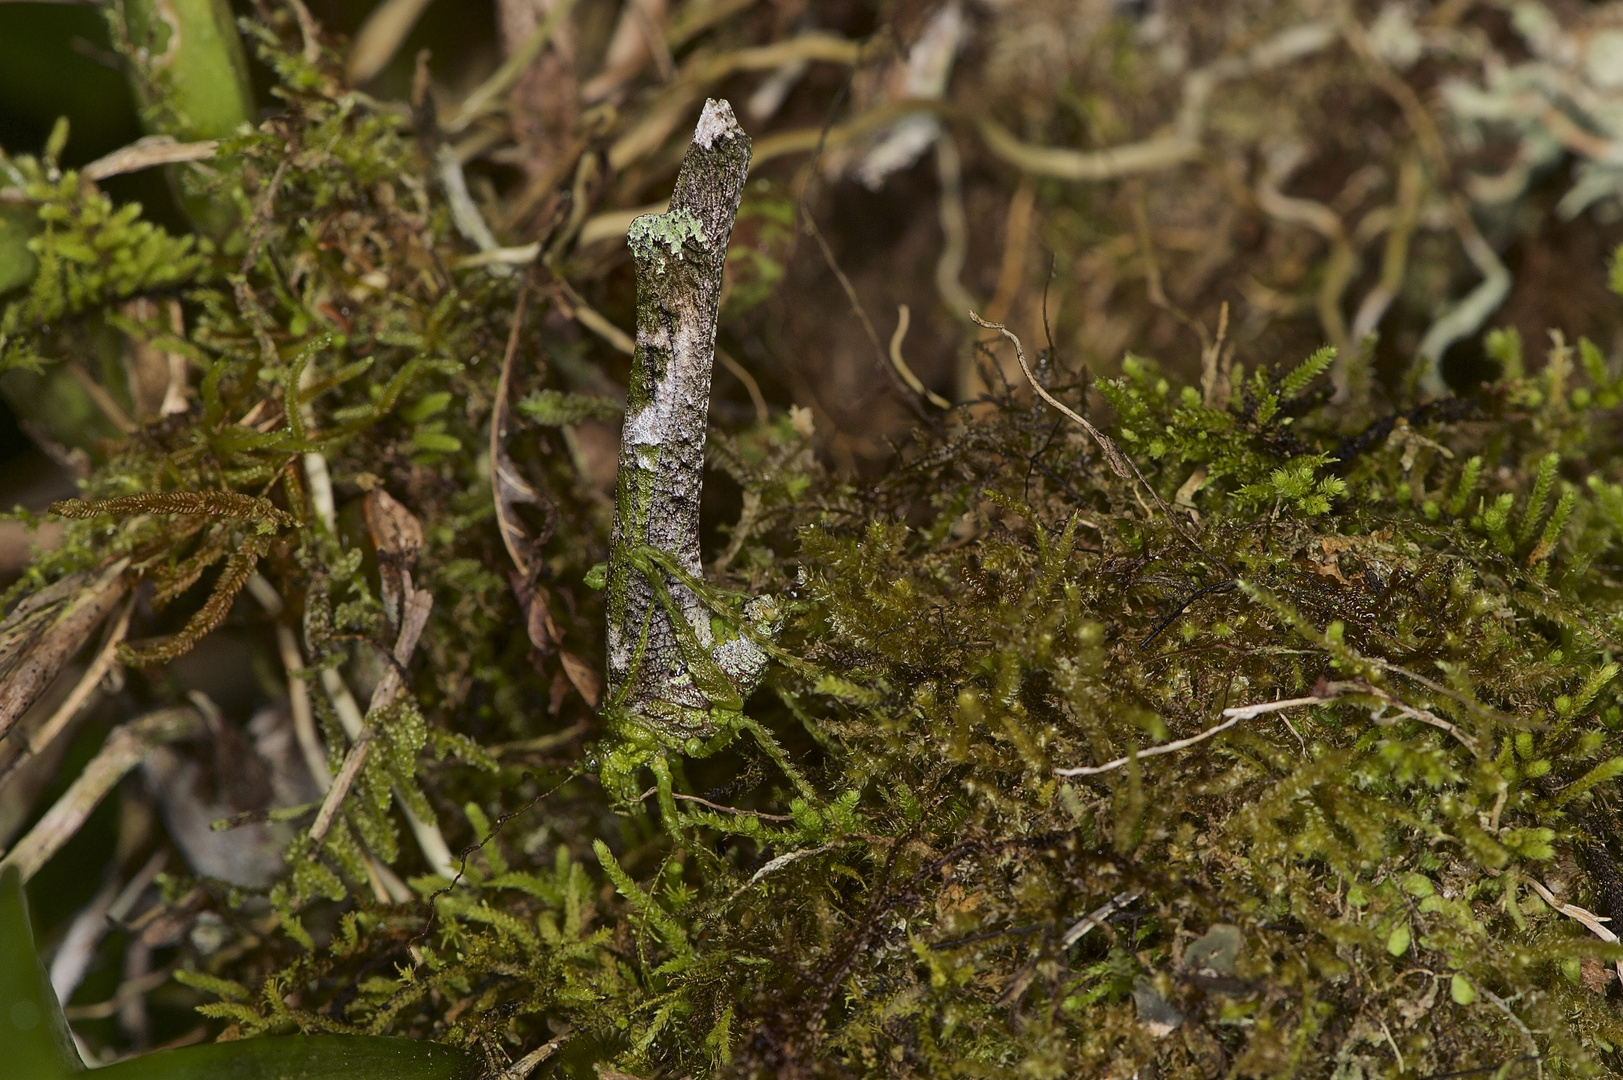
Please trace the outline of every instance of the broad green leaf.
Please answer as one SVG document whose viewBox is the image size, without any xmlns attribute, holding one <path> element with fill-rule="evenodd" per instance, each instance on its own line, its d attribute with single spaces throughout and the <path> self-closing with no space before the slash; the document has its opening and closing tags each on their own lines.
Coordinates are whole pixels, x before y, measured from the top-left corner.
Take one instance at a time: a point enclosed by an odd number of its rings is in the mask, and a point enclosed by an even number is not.
<svg viewBox="0 0 1623 1080">
<path fill-rule="evenodd" d="M 1386 943 L 1387 951 L 1394 956 L 1400 956 L 1408 952 L 1411 942 L 1411 930 L 1406 920 L 1395 925 L 1389 935 Z"/>
<path fill-rule="evenodd" d="M 444 1045 L 404 1038 L 318 1035 L 295 1035 L 199 1045 L 154 1053 L 95 1070 L 104 1080 L 471 1080 L 480 1073 L 476 1061 L 466 1053 Z M 20 874 L 11 866 L 0 872 L 0 1074 L 8 1080 L 58 1080 L 84 1071 L 60 1007 L 34 946 Z"/>
<path fill-rule="evenodd" d="M 69 1033 L 67 1023 L 35 949 L 20 872 L 14 867 L 7 867 L 0 871 L 0 1064 L 0 1071 L 17 1080 L 50 1080 L 84 1070 Z"/>
<path fill-rule="evenodd" d="M 96 1070 L 97 1077 L 107 1080 L 471 1080 L 480 1072 L 473 1058 L 461 1051 L 443 1045 L 405 1038 L 317 1035 L 296 1035 L 207 1044 L 159 1052 Z"/>
</svg>

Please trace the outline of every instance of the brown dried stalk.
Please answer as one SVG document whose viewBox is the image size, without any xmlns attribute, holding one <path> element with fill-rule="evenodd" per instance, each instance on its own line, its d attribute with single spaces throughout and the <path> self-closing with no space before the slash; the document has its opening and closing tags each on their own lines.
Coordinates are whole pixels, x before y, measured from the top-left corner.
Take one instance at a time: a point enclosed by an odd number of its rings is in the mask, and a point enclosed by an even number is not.
<svg viewBox="0 0 1623 1080">
<path fill-rule="evenodd" d="M 0 625 L 0 737 L 4 737 L 130 590 L 125 575 L 130 560 L 124 557 L 99 570 L 74 574 L 19 603 Z"/>
<path fill-rule="evenodd" d="M 0 744 L 14 755 L 0 767 L 0 790 L 15 772 L 48 746 L 80 715 L 84 706 L 98 690 L 102 680 L 116 665 L 117 650 L 126 636 L 134 604 L 133 598 L 127 600 L 113 622 L 99 651 L 67 697 L 43 724 L 19 738 L 7 740 Z"/>
<path fill-rule="evenodd" d="M 325 795 L 309 836 L 317 847 L 323 842 L 349 790 L 365 762 L 378 731 L 374 721 L 380 713 L 392 706 L 403 688 L 400 674 L 409 664 L 432 608 L 432 595 L 420 590 L 412 593 L 404 605 L 400 631 L 393 653 L 394 663 L 386 667 L 369 703 L 364 725 L 355 738 L 339 772 Z"/>
<path fill-rule="evenodd" d="M 103 515 L 176 514 L 240 518 L 271 528 L 292 526 L 296 520 L 266 499 L 224 490 L 153 492 L 89 501 L 74 499 L 53 502 L 48 509 L 52 514 L 73 519 L 88 519 Z"/>
</svg>

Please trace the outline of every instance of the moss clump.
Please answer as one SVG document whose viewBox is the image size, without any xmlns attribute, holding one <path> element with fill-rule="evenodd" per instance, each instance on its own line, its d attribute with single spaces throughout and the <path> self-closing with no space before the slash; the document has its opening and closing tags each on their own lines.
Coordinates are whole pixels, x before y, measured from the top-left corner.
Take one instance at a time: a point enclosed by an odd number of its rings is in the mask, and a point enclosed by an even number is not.
<svg viewBox="0 0 1623 1080">
<path fill-rule="evenodd" d="M 1557 341 L 1534 376 L 1504 338 L 1505 378 L 1467 399 L 1330 402 L 1325 352 L 1284 373 L 1213 363 L 1201 387 L 1179 386 L 1140 359 L 1095 387 L 1046 355 L 1047 389 L 1096 421 L 1143 475 L 1121 475 L 1098 442 L 1015 393 L 915 437 L 884 476 L 859 487 L 820 468 L 802 412 L 715 434 L 708 454 L 743 494 L 704 598 L 721 613 L 743 594 L 775 597 L 773 662 L 745 712 L 773 730 L 815 791 L 801 794 L 753 743 L 672 765 L 680 816 L 614 804 L 596 781 L 603 600 L 583 583 L 607 554 L 608 502 L 571 467 L 567 427 L 613 410 L 572 349 L 535 319 L 515 327 L 520 280 L 467 264 L 421 147 L 397 115 L 365 105 L 267 31 L 261 55 L 281 73 L 285 115 L 229 142 L 217 192 L 240 209 L 244 255 L 188 247 L 155 278 L 113 272 L 165 237 L 123 219 L 77 292 L 45 279 L 5 311 L 7 362 L 49 364 L 73 355 L 113 319 L 125 338 L 183 352 L 197 376 L 191 411 L 102 442 L 64 547 L 39 559 L 7 603 L 121 555 L 174 611 L 141 611 L 139 634 L 168 642 L 131 660 L 169 660 L 226 619 L 248 637 L 296 633 L 334 773 L 349 739 L 321 672 L 372 682 L 396 632 L 388 545 L 362 525 L 366 493 L 386 489 L 422 524 L 413 581 L 436 601 L 406 698 L 372 717 L 377 747 L 326 837 L 294 841 L 288 877 L 266 895 L 172 877 L 174 907 L 220 920 L 211 945 L 180 947 L 181 978 L 228 1037 L 290 1031 L 410 1034 L 474 1049 L 494 1068 L 557 1039 L 548 1068 L 580 1077 L 603 1065 L 644 1075 L 1421 1076 L 1467 1070 L 1569 1076 L 1617 1073 L 1623 1036 L 1609 972 L 1623 951 L 1585 930 L 1571 904 L 1623 921 L 1617 803 L 1623 482 L 1616 417 L 1623 381 L 1595 346 Z M 42 166 L 36 199 L 64 221 L 31 242 L 44 268 L 63 235 L 88 236 L 107 219 L 95 198 Z M 497 508 L 508 453 L 549 514 L 504 538 Z M 522 364 L 509 396 L 527 403 L 489 453 L 507 336 Z M 407 810 L 451 841 L 455 881 L 404 836 Z M 117 310 L 134 293 L 182 300 L 186 332 Z M 151 677 L 132 690 L 144 706 L 179 696 L 177 683 Z M 281 606 L 236 599 L 256 568 Z M 394 866 L 412 892 L 391 899 L 375 864 Z M 1353 356 L 1346 384 L 1371 385 Z"/>
</svg>

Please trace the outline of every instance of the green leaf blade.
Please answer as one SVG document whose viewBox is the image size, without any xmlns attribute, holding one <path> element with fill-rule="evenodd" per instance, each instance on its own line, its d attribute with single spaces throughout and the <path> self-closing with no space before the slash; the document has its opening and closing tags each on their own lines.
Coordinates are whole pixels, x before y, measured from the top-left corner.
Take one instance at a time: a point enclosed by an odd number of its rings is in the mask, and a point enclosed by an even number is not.
<svg viewBox="0 0 1623 1080">
<path fill-rule="evenodd" d="M 480 1072 L 472 1056 L 449 1046 L 406 1038 L 365 1036 L 293 1035 L 200 1045 L 154 1053 L 96 1070 L 108 1080 L 473 1080 Z"/>
<path fill-rule="evenodd" d="M 14 867 L 7 867 L 0 871 L 0 1056 L 6 1075 L 21 1080 L 52 1080 L 85 1070 L 74 1046 L 64 1015 L 35 949 L 20 872 Z"/>
</svg>

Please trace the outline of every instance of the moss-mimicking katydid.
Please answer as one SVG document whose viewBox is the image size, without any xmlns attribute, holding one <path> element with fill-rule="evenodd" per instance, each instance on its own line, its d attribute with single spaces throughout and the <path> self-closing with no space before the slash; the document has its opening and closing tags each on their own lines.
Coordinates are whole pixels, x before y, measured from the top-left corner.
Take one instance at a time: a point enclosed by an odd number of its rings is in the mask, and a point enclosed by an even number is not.
<svg viewBox="0 0 1623 1080">
<path fill-rule="evenodd" d="M 601 778 L 621 798 L 634 797 L 639 768 L 652 768 L 667 822 L 677 821 L 666 754 L 707 755 L 730 743 L 742 730 L 752 733 L 804 791 L 805 786 L 771 736 L 742 714 L 744 699 L 762 677 L 767 657 L 760 644 L 777 629 L 777 606 L 768 598 L 754 598 L 736 605 L 707 588 L 700 581 L 699 510 L 712 365 L 725 255 L 750 165 L 750 142 L 725 100 L 709 99 L 704 107 L 665 214 L 638 217 L 627 232 L 637 276 L 637 336 L 618 466 L 615 517 L 607 582 L 609 695 L 603 712 L 613 740 L 601 760 Z"/>
</svg>

